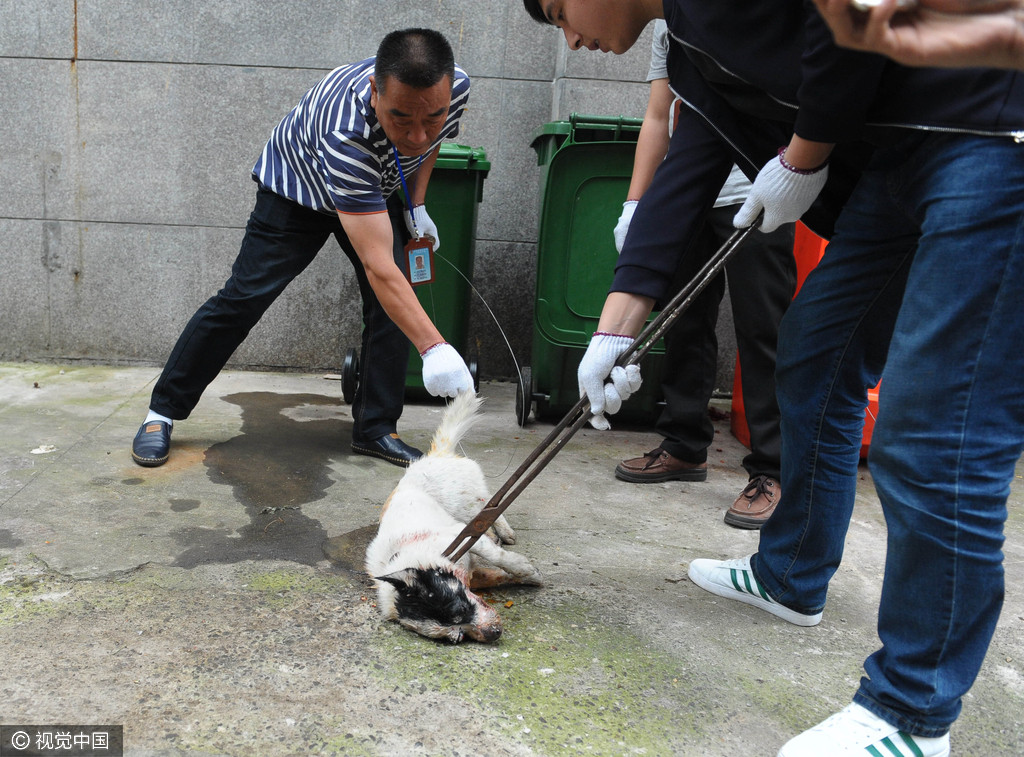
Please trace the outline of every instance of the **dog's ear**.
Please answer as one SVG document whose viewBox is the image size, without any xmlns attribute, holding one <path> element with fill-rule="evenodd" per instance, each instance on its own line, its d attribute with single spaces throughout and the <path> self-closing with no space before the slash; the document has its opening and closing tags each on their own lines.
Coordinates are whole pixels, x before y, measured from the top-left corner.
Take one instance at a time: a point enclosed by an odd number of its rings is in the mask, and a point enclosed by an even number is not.
<svg viewBox="0 0 1024 757">
<path fill-rule="evenodd" d="M 391 584 L 400 591 L 404 591 L 408 589 L 415 580 L 415 574 L 413 568 L 406 568 L 387 575 L 374 577 L 376 580 L 383 581 Z"/>
</svg>

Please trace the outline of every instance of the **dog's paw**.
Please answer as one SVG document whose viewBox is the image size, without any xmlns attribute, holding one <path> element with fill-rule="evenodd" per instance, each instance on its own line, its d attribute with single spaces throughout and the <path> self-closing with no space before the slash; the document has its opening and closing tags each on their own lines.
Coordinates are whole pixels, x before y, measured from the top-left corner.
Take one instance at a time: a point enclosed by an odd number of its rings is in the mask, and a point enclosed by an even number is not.
<svg viewBox="0 0 1024 757">
<path fill-rule="evenodd" d="M 516 543 L 516 534 L 502 514 L 493 525 L 493 529 L 497 535 L 501 543 L 508 545 L 512 545 Z"/>
<path fill-rule="evenodd" d="M 515 578 L 518 583 L 529 586 L 543 586 L 544 582 L 540 572 L 533 568 L 531 568 L 531 572 L 526 574 L 516 575 Z"/>
<path fill-rule="evenodd" d="M 507 551 L 505 555 L 515 555 L 504 567 L 506 571 L 513 579 L 516 583 L 524 585 L 538 586 L 543 585 L 543 580 L 539 571 L 524 557 Z"/>
</svg>

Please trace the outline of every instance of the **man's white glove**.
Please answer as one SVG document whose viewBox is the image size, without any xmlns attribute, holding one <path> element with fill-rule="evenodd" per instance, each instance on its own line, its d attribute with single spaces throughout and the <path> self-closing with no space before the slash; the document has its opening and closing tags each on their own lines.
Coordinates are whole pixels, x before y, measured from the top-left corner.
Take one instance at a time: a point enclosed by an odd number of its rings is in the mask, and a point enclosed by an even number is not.
<svg viewBox="0 0 1024 757">
<path fill-rule="evenodd" d="M 753 184 L 747 199 L 734 217 L 733 223 L 736 228 L 744 228 L 753 224 L 763 208 L 765 214 L 759 229 L 766 233 L 773 231 L 783 224 L 795 222 L 809 209 L 825 184 L 828 176 L 828 164 L 810 171 L 797 169 L 785 162 L 783 148 L 778 157 L 768 162 L 760 171 Z"/>
<path fill-rule="evenodd" d="M 580 395 L 590 398 L 592 416 L 589 423 L 597 430 L 606 430 L 611 427 L 604 415 L 617 413 L 623 402 L 639 389 L 642 382 L 639 366 L 631 365 L 625 367 L 615 366 L 615 362 L 621 354 L 627 350 L 634 340 L 628 336 L 596 332 L 593 336 L 578 368 L 578 380 Z M 604 384 L 609 377 L 612 383 Z"/>
<path fill-rule="evenodd" d="M 433 248 L 436 252 L 440 246 L 440 242 L 436 225 L 427 213 L 425 205 L 420 205 L 414 206 L 413 211 L 415 215 L 415 228 L 413 222 L 413 216 L 408 209 L 403 210 L 403 214 L 406 226 L 411 236 L 414 238 L 429 236 L 433 238 Z"/>
<path fill-rule="evenodd" d="M 441 342 L 431 347 L 421 354 L 423 361 L 422 377 L 426 391 L 433 396 L 454 397 L 459 393 L 473 390 L 473 381 L 470 371 L 457 351 L 448 342 Z"/>
<path fill-rule="evenodd" d="M 628 200 L 623 203 L 623 209 L 613 232 L 617 251 L 621 253 L 635 209 L 638 203 L 638 200 Z"/>
</svg>

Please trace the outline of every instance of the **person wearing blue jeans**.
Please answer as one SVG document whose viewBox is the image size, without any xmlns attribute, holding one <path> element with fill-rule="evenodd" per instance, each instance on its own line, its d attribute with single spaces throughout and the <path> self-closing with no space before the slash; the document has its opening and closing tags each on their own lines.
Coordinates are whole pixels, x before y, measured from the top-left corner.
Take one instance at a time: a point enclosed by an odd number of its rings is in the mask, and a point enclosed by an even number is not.
<svg viewBox="0 0 1024 757">
<path fill-rule="evenodd" d="M 762 528 L 757 554 L 737 561 L 694 560 L 689 570 L 695 582 L 717 594 L 747 602 L 802 626 L 821 620 L 830 580 L 840 564 L 856 491 L 857 463 L 868 387 L 883 379 L 869 462 L 889 532 L 878 624 L 882 647 L 865 661 L 865 675 L 853 701 L 904 730 L 932 738 L 945 735 L 979 671 L 998 619 L 1003 596 L 1002 542 L 1008 492 L 1024 443 L 1024 353 L 1018 344 L 1024 321 L 1019 292 L 1024 288 L 1024 146 L 1003 138 L 914 134 L 877 153 L 840 219 L 826 255 L 807 281 L 781 325 L 777 369 L 782 420 L 785 503 Z"/>
<path fill-rule="evenodd" d="M 730 159 L 745 169 L 764 153 L 759 137 L 788 122 L 790 137 L 757 171 L 749 197 L 733 221 L 738 228 L 758 224 L 763 232 L 808 215 L 828 190 L 843 146 L 862 139 L 875 147 L 838 214 L 827 252 L 781 321 L 777 359 L 777 391 L 782 419 L 782 498 L 761 531 L 758 553 L 735 560 L 692 560 L 688 575 L 698 586 L 806 627 L 819 624 L 852 513 L 867 391 L 882 378 L 870 463 L 888 525 L 887 559 L 877 623 L 882 647 L 865 661 L 865 676 L 850 705 L 784 744 L 778 757 L 829 757 L 884 754 L 944 757 L 950 754 L 949 731 L 978 672 L 992 636 L 1003 598 L 1002 545 L 1008 493 L 1024 444 L 1024 353 L 1018 346 L 1024 318 L 1019 296 L 1024 280 L 1024 77 L 995 69 L 913 69 L 878 56 L 839 49 L 812 3 L 788 1 L 637 0 L 626 5 L 609 0 L 523 0 L 533 17 L 561 28 L 570 47 L 624 53 L 648 22 L 664 16 L 670 32 L 669 83 L 690 110 L 676 131 L 659 176 L 638 207 L 633 224 L 643 220 L 643 201 L 672 205 L 677 227 L 645 229 L 621 258 L 595 334 L 579 366 L 579 380 L 599 423 L 639 386 L 639 371 L 614 366 L 664 290 L 673 261 L 668 240 L 687 239 Z"/>
</svg>

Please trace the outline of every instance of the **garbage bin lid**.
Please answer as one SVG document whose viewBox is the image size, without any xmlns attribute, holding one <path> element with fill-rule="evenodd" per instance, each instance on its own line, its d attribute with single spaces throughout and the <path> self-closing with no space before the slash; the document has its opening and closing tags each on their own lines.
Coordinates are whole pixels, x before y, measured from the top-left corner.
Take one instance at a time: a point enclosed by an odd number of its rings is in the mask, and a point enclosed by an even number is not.
<svg viewBox="0 0 1024 757">
<path fill-rule="evenodd" d="M 568 136 L 570 142 L 612 141 L 636 141 L 644 119 L 622 116 L 603 116 L 572 113 L 569 120 L 563 120 L 546 123 L 532 134 L 530 144 L 534 149 L 538 149 L 538 144 L 553 139 L 557 145 L 561 146 Z"/>
<path fill-rule="evenodd" d="M 536 142 L 542 138 L 551 136 L 560 137 L 568 136 L 572 130 L 572 125 L 567 121 L 555 121 L 546 123 L 535 131 L 531 136 L 530 145 L 535 146 Z"/>
<path fill-rule="evenodd" d="M 491 167 L 490 163 L 486 158 L 486 153 L 483 147 L 474 147 L 453 143 L 445 143 L 441 145 L 436 165 L 438 168 L 471 170 L 487 172 Z"/>
</svg>

